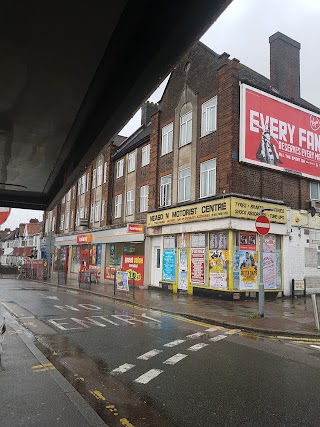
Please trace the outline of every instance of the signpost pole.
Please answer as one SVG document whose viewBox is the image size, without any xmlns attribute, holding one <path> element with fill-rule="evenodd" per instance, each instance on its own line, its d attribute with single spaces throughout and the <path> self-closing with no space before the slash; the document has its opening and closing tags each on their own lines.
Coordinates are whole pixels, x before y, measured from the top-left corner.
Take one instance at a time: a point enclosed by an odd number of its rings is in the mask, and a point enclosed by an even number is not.
<svg viewBox="0 0 320 427">
<path fill-rule="evenodd" d="M 255 223 L 256 229 L 260 236 L 259 243 L 259 267 L 260 271 L 259 292 L 259 315 L 262 319 L 264 317 L 265 295 L 263 276 L 263 236 L 269 233 L 270 227 L 270 222 L 268 218 L 264 215 L 264 211 L 270 211 L 274 210 L 269 208 L 265 208 L 260 210 L 260 216 L 258 216 Z"/>
<path fill-rule="evenodd" d="M 259 315 L 262 319 L 264 316 L 265 294 L 264 292 L 263 273 L 263 236 L 264 235 L 260 234 L 259 243 L 259 260 L 260 272 L 259 293 Z"/>
</svg>

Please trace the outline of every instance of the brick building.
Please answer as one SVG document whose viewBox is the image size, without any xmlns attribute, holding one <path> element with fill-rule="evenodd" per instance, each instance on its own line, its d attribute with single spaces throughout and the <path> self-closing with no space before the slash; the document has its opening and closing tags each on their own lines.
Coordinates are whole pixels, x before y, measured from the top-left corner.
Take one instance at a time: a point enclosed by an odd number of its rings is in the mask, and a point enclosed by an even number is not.
<svg viewBox="0 0 320 427">
<path fill-rule="evenodd" d="M 48 223 L 60 224 L 56 256 L 61 252 L 69 273 L 76 273 L 83 261 L 98 266 L 101 280 L 111 280 L 115 269 L 125 269 L 134 275 L 139 285 L 167 285 L 175 291 L 186 290 L 191 294 L 198 289 L 222 292 L 257 292 L 259 276 L 259 240 L 255 230 L 255 220 L 262 209 L 269 209 L 266 213 L 271 223 L 270 233 L 263 240 L 263 279 L 267 292 L 290 291 L 291 279 L 306 279 L 309 291 L 317 288 L 320 244 L 320 207 L 319 174 L 316 169 L 320 166 L 320 137 L 317 131 L 320 111 L 300 97 L 300 44 L 280 33 L 270 36 L 270 80 L 224 54 L 218 55 L 199 41 L 173 70 L 159 105 L 148 103 L 143 107 L 141 127 L 130 137 L 119 143 L 109 144 L 52 213 L 47 214 Z"/>
</svg>

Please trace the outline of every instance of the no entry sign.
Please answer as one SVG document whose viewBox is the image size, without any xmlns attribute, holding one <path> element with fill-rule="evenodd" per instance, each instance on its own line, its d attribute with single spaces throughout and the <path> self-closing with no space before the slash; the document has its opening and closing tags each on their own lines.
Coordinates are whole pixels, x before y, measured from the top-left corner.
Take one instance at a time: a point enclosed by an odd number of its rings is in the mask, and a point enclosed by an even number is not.
<svg viewBox="0 0 320 427">
<path fill-rule="evenodd" d="M 6 208 L 0 207 L 0 225 L 4 223 L 7 219 L 11 211 L 11 208 Z"/>
<path fill-rule="evenodd" d="M 270 222 L 268 218 L 264 215 L 261 215 L 257 217 L 255 223 L 256 231 L 261 235 L 267 235 L 270 229 Z"/>
</svg>

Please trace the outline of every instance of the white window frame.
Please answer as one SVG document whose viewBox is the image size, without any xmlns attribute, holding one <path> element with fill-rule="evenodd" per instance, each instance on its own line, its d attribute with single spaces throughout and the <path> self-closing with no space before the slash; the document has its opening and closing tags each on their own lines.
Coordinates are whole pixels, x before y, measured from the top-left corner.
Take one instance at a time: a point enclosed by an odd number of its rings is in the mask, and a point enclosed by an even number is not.
<svg viewBox="0 0 320 427">
<path fill-rule="evenodd" d="M 141 152 L 141 167 L 143 167 L 147 165 L 149 165 L 150 161 L 150 144 L 146 144 L 148 145 L 143 146 Z"/>
<path fill-rule="evenodd" d="M 201 137 L 205 136 L 217 130 L 217 96 L 215 96 L 204 103 L 202 104 L 201 127 Z"/>
<path fill-rule="evenodd" d="M 90 223 L 93 223 L 94 221 L 94 203 L 91 203 L 90 210 Z"/>
<path fill-rule="evenodd" d="M 122 194 L 118 194 L 120 195 L 115 196 L 115 218 L 121 218 L 122 204 Z"/>
<path fill-rule="evenodd" d="M 94 217 L 95 222 L 99 222 L 100 220 L 101 206 L 101 202 L 99 201 L 97 201 L 95 205 L 95 219 Z"/>
<path fill-rule="evenodd" d="M 81 179 L 81 194 L 84 194 L 86 189 L 86 174 L 84 174 Z"/>
<path fill-rule="evenodd" d="M 81 193 L 81 176 L 78 180 L 78 195 L 82 194 Z"/>
<path fill-rule="evenodd" d="M 101 221 L 105 220 L 104 219 L 104 212 L 105 206 L 105 202 L 103 199 L 101 206 Z"/>
<path fill-rule="evenodd" d="M 91 174 L 87 173 L 86 184 L 86 192 L 90 191 L 89 190 L 90 175 Z"/>
<path fill-rule="evenodd" d="M 170 206 L 171 204 L 171 195 L 172 175 L 170 174 L 165 176 L 161 177 L 160 182 L 160 205 L 161 207 Z"/>
<path fill-rule="evenodd" d="M 76 212 L 76 226 L 79 226 L 80 224 L 80 214 L 78 209 Z"/>
<path fill-rule="evenodd" d="M 180 116 L 180 126 L 179 145 L 180 147 L 184 146 L 192 142 L 192 110 L 182 116 Z"/>
<path fill-rule="evenodd" d="M 60 230 L 64 230 L 64 214 L 61 214 L 60 221 Z"/>
<path fill-rule="evenodd" d="M 128 190 L 126 196 L 126 214 L 127 216 L 135 214 L 134 213 L 134 190 Z"/>
<path fill-rule="evenodd" d="M 116 164 L 116 178 L 119 178 L 123 176 L 124 161 L 123 157 L 122 159 L 118 160 Z"/>
<path fill-rule="evenodd" d="M 214 158 L 201 163 L 200 164 L 200 198 L 204 198 L 208 197 L 213 196 L 216 194 L 216 159 Z M 212 188 L 211 192 L 210 190 L 210 185 L 211 183 Z M 205 190 L 208 189 L 207 193 Z"/>
<path fill-rule="evenodd" d="M 313 200 L 320 200 L 320 186 L 318 182 L 310 182 L 310 199 Z"/>
<path fill-rule="evenodd" d="M 106 183 L 107 177 L 107 162 L 104 162 L 104 168 L 103 179 L 103 183 Z"/>
<path fill-rule="evenodd" d="M 69 228 L 70 216 L 69 212 L 66 213 L 65 226 L 65 230 L 68 230 Z"/>
<path fill-rule="evenodd" d="M 173 122 L 169 123 L 169 124 L 162 128 L 162 144 L 161 155 L 165 155 L 171 152 L 172 152 L 173 146 Z"/>
<path fill-rule="evenodd" d="M 71 199 L 71 189 L 69 189 L 68 193 L 67 191 L 67 196 L 66 200 L 68 203 Z"/>
<path fill-rule="evenodd" d="M 56 231 L 55 230 L 55 225 L 56 219 L 54 216 L 52 219 L 52 232 Z"/>
<path fill-rule="evenodd" d="M 80 219 L 85 219 L 85 212 L 84 207 L 81 207 L 79 211 Z"/>
<path fill-rule="evenodd" d="M 93 169 L 92 182 L 92 189 L 96 188 L 96 182 L 97 170 L 95 169 Z"/>
<path fill-rule="evenodd" d="M 64 204 L 66 200 L 66 198 L 64 195 L 62 199 L 62 204 Z"/>
<path fill-rule="evenodd" d="M 134 171 L 135 169 L 136 158 L 136 154 L 134 150 L 133 152 L 129 153 L 128 154 L 128 159 L 127 172 L 130 173 Z"/>
<path fill-rule="evenodd" d="M 182 202 L 190 200 L 191 186 L 191 172 L 190 167 L 186 167 L 188 168 L 182 168 L 179 170 L 178 183 L 178 202 Z"/>
<path fill-rule="evenodd" d="M 102 185 L 102 163 L 99 163 L 98 167 L 97 168 L 97 173 L 96 186 L 98 187 Z"/>
<path fill-rule="evenodd" d="M 72 198 L 74 201 L 75 197 L 75 184 L 72 188 Z"/>
<path fill-rule="evenodd" d="M 71 221 L 70 228 L 73 228 L 74 226 L 74 211 L 71 211 Z"/>
<path fill-rule="evenodd" d="M 148 203 L 149 189 L 149 185 L 145 185 L 140 187 L 140 212 L 144 212 L 148 211 Z"/>
</svg>

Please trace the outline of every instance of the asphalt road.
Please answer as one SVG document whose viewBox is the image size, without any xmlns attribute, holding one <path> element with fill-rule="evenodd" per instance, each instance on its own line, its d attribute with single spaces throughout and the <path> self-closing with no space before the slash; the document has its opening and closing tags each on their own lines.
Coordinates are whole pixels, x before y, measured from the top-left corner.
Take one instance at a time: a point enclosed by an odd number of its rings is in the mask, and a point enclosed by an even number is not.
<svg viewBox="0 0 320 427">
<path fill-rule="evenodd" d="M 6 280 L 1 282 L 0 297 L 6 309 L 34 334 L 38 347 L 94 408 L 97 412 L 110 426 L 161 427 L 180 426 L 184 427 L 245 426 L 320 426 L 320 347 L 270 339 L 176 317 L 149 310 L 139 309 L 130 305 L 87 294 L 44 285 Z"/>
</svg>

